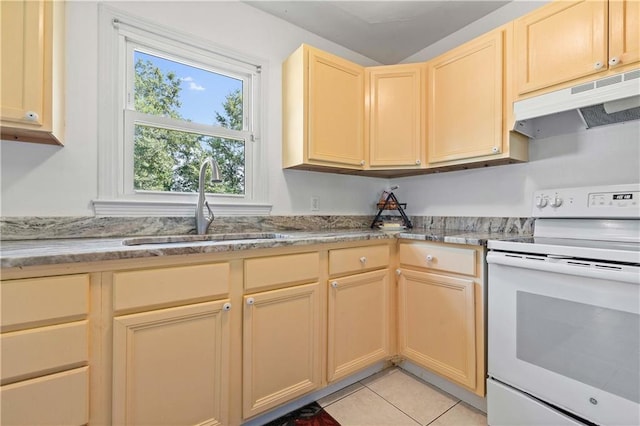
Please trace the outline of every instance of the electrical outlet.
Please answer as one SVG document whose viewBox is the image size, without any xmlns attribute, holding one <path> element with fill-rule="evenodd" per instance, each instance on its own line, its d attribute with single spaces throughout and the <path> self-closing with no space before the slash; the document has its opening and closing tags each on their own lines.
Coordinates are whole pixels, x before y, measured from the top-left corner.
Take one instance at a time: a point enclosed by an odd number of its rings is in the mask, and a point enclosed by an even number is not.
<svg viewBox="0 0 640 426">
<path fill-rule="evenodd" d="M 319 205 L 319 197 L 315 196 L 312 196 L 311 199 L 311 211 L 318 211 L 320 210 Z"/>
</svg>

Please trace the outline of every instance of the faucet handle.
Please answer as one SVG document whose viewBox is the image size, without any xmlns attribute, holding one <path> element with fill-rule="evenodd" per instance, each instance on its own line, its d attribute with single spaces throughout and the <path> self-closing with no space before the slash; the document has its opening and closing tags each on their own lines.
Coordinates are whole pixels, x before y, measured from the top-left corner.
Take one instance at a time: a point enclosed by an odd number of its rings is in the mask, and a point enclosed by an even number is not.
<svg viewBox="0 0 640 426">
<path fill-rule="evenodd" d="M 206 220 L 209 224 L 210 223 L 214 220 L 214 215 L 209 205 L 208 201 L 204 201 L 206 202 L 204 203 L 208 211 L 208 212 Z"/>
</svg>

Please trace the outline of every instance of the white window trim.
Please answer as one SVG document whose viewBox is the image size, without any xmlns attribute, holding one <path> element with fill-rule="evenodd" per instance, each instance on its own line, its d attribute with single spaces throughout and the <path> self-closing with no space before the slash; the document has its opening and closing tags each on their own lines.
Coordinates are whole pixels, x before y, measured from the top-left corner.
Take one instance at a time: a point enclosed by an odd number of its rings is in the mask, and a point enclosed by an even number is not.
<svg viewBox="0 0 640 426">
<path fill-rule="evenodd" d="M 124 140 L 125 118 L 123 111 L 126 101 L 125 84 L 126 74 L 124 70 L 123 57 L 120 53 L 126 46 L 122 33 L 135 34 L 136 39 L 153 39 L 155 34 L 161 34 L 156 41 L 161 40 L 165 44 L 181 46 L 193 46 L 201 51 L 204 45 L 217 60 L 230 64 L 230 68 L 241 62 L 255 66 L 261 77 L 251 88 L 258 95 L 259 103 L 253 105 L 255 119 L 260 125 L 254 129 L 247 129 L 251 136 L 244 142 L 255 152 L 245 156 L 245 170 L 251 170 L 252 179 L 245 180 L 245 195 L 217 195 L 207 194 L 207 199 L 214 213 L 221 215 L 269 215 L 272 207 L 267 201 L 268 190 L 266 160 L 267 156 L 265 144 L 261 136 L 264 132 L 266 123 L 262 112 L 266 103 L 266 92 L 264 82 L 268 81 L 266 61 L 233 52 L 212 42 L 156 25 L 104 5 L 99 5 L 99 42 L 98 79 L 99 83 L 98 164 L 98 198 L 92 201 L 96 216 L 190 216 L 195 214 L 198 194 L 141 191 L 129 192 L 126 185 L 131 173 L 125 173 L 126 167 L 130 166 L 132 159 L 126 160 L 126 145 Z"/>
</svg>

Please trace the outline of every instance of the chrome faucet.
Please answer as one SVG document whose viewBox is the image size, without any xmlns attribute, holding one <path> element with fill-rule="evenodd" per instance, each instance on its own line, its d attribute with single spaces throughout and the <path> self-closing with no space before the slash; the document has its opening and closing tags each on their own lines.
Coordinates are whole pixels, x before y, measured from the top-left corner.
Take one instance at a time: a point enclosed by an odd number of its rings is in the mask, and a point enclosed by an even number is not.
<svg viewBox="0 0 640 426">
<path fill-rule="evenodd" d="M 205 176 L 207 165 L 211 166 L 211 176 L 210 183 L 221 182 L 219 168 L 216 162 L 210 157 L 201 164 L 199 176 L 199 188 L 198 190 L 199 194 L 195 219 L 196 219 L 196 226 L 197 234 L 201 235 L 207 233 L 208 228 L 214 219 L 214 215 L 205 198 Z M 207 211 L 206 216 L 203 210 L 206 205 Z"/>
</svg>

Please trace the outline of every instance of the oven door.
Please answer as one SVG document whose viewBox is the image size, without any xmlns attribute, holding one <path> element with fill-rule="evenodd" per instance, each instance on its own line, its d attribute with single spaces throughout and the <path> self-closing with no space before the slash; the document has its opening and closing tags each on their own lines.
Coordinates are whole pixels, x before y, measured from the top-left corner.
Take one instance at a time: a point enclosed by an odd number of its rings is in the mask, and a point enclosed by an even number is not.
<svg viewBox="0 0 640 426">
<path fill-rule="evenodd" d="M 490 376 L 589 421 L 605 425 L 640 425 L 640 267 L 623 265 L 491 251 L 487 256 L 488 268 L 488 369 Z"/>
</svg>

